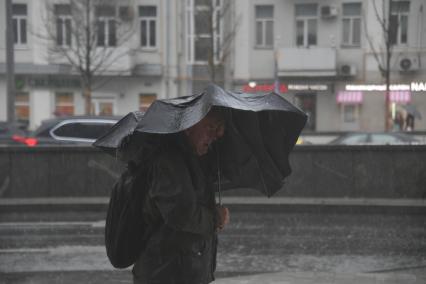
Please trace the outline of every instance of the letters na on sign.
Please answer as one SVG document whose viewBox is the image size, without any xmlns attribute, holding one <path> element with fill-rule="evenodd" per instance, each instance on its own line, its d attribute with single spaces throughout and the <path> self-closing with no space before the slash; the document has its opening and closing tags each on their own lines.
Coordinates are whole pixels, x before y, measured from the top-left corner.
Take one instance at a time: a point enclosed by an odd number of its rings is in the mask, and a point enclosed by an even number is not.
<svg viewBox="0 0 426 284">
<path fill-rule="evenodd" d="M 426 82 L 412 82 L 411 85 L 411 90 L 414 91 L 426 91 Z"/>
</svg>

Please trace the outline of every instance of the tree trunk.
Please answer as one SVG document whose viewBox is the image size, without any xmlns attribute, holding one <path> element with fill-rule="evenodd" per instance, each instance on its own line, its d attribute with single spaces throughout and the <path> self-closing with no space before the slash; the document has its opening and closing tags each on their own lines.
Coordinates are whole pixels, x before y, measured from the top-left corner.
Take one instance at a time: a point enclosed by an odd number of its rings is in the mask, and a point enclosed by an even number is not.
<svg viewBox="0 0 426 284">
<path fill-rule="evenodd" d="M 388 10 L 387 25 L 386 48 L 386 61 L 385 78 L 386 82 L 385 107 L 385 131 L 387 132 L 391 130 L 391 124 L 392 118 L 390 110 L 390 63 L 392 55 L 391 46 L 390 31 L 391 25 L 390 21 L 391 17 L 391 10 L 392 0 L 389 0 Z"/>
<path fill-rule="evenodd" d="M 92 115 L 94 114 L 92 109 L 91 100 L 91 91 L 90 87 L 86 86 L 84 89 L 85 108 L 85 114 L 88 115 Z"/>
</svg>

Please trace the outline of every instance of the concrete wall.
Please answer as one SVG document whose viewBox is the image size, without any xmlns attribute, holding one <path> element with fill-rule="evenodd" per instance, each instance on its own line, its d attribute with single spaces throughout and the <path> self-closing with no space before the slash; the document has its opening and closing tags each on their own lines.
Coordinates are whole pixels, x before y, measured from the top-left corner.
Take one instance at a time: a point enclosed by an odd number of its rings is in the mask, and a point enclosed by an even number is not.
<svg viewBox="0 0 426 284">
<path fill-rule="evenodd" d="M 415 198 L 422 199 L 426 198 L 426 146 L 362 146 L 356 147 L 334 146 L 302 146 L 296 148 L 291 155 L 292 175 L 287 178 L 284 188 L 278 192 L 275 196 L 298 197 L 337 197 L 360 198 Z M 89 147 L 42 147 L 38 148 L 10 147 L 0 149 L 0 197 L 42 197 L 65 196 L 107 196 L 124 165 L 109 156 Z M 224 195 L 261 195 L 255 191 L 245 189 L 228 191 Z"/>
</svg>

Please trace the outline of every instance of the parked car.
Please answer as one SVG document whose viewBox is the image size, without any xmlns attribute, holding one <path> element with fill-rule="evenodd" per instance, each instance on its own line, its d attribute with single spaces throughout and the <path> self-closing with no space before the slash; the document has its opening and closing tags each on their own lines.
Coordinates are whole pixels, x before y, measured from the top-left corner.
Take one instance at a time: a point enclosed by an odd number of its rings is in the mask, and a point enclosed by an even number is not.
<svg viewBox="0 0 426 284">
<path fill-rule="evenodd" d="M 355 132 L 345 134 L 331 141 L 329 144 L 336 145 L 386 145 L 409 144 L 418 144 L 421 142 L 408 134 L 397 132 L 376 132 L 372 133 L 366 132 Z"/>
<path fill-rule="evenodd" d="M 0 122 L 0 145 L 24 145 L 31 146 L 34 144 L 34 140 L 30 138 L 27 137 L 27 131 L 24 129 L 25 127 L 19 123 Z"/>
<path fill-rule="evenodd" d="M 109 130 L 121 117 L 111 116 L 69 116 L 67 117 L 60 117 L 42 121 L 42 124 L 32 133 L 31 137 L 36 139 L 36 145 L 73 144 L 90 144 Z"/>
</svg>

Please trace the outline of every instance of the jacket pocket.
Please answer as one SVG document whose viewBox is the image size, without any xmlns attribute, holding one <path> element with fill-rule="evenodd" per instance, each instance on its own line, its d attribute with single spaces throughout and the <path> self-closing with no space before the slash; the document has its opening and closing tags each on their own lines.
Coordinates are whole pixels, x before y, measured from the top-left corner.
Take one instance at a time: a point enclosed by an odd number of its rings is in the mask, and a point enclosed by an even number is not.
<svg viewBox="0 0 426 284">
<path fill-rule="evenodd" d="M 180 264 L 182 271 L 183 277 L 185 281 L 184 283 L 206 283 L 211 273 L 211 249 L 208 245 L 206 241 L 198 241 L 200 242 L 195 242 L 186 250 L 182 251 L 180 258 Z"/>
</svg>

